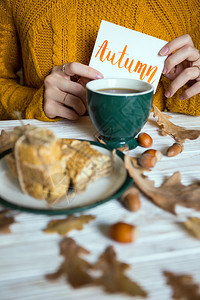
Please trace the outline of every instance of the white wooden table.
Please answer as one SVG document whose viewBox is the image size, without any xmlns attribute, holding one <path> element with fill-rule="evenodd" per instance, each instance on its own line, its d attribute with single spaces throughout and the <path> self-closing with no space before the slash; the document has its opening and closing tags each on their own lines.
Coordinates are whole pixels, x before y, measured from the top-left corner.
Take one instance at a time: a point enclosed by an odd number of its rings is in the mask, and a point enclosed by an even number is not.
<svg viewBox="0 0 200 300">
<path fill-rule="evenodd" d="M 108 245 L 113 245 L 119 260 L 128 263 L 131 267 L 127 274 L 132 279 L 142 286 L 149 294 L 148 299 L 155 300 L 164 300 L 171 299 L 172 291 L 163 275 L 164 269 L 179 274 L 191 274 L 196 282 L 200 284 L 200 241 L 188 234 L 180 225 L 189 216 L 200 216 L 198 212 L 186 209 L 178 209 L 178 216 L 172 215 L 155 206 L 152 202 L 143 195 L 141 195 L 142 208 L 135 214 L 128 211 L 115 199 L 85 212 L 96 216 L 96 220 L 86 225 L 82 231 L 72 231 L 67 235 L 75 239 L 77 243 L 89 250 L 91 254 L 84 257 L 89 261 L 95 262 Z M 78 289 L 74 289 L 62 278 L 54 282 L 50 282 L 45 279 L 45 274 L 54 272 L 58 267 L 64 258 L 59 255 L 59 241 L 63 238 L 57 234 L 46 234 L 42 231 L 50 220 L 58 217 L 54 216 L 38 215 L 22 212 L 15 217 L 17 222 L 11 226 L 12 234 L 0 235 L 0 300 L 60 300 L 85 299 L 89 300 L 130 299 L 133 298 L 122 294 L 106 294 L 100 287 L 89 287 Z M 162 159 L 149 174 L 150 179 L 154 179 L 158 187 L 164 179 L 179 170 L 182 175 L 182 183 L 186 185 L 200 179 L 200 138 L 194 141 L 187 140 L 184 146 L 184 151 L 173 159 L 163 155 Z M 95 131 L 88 117 L 83 117 L 79 122 L 62 121 L 55 123 L 45 123 L 34 120 L 26 120 L 25 123 L 48 127 L 53 130 L 58 137 L 68 137 L 94 140 Z M 139 236 L 136 242 L 124 245 L 111 240 L 106 233 L 106 229 L 112 224 L 119 221 L 123 221 L 135 224 L 139 230 Z M 152 114 L 143 130 L 152 136 L 154 142 L 153 147 L 165 153 L 167 147 L 173 143 L 173 139 L 169 136 L 161 137 L 158 133 Z M 173 117 L 172 121 L 178 125 L 191 129 L 200 129 L 200 117 L 196 117 L 174 114 L 169 114 Z M 20 123 L 17 121 L 0 121 L 0 129 L 10 129 Z M 135 157 L 146 149 L 138 147 L 130 153 Z M 136 297 L 133 299 L 142 299 Z"/>
</svg>

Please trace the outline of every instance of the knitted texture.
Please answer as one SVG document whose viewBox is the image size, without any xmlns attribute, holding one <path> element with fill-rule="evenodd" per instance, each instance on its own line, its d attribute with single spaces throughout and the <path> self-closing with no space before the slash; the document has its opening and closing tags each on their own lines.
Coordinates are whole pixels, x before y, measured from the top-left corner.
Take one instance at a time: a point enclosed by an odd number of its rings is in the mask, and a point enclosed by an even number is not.
<svg viewBox="0 0 200 300">
<path fill-rule="evenodd" d="M 169 41 L 183 34 L 190 34 L 196 47 L 200 49 L 200 25 L 199 0 L 79 0 L 0 0 L 0 6 L 0 81 L 0 119 L 13 119 L 13 111 L 21 111 L 23 118 L 35 118 L 45 121 L 51 121 L 45 115 L 43 109 L 44 79 L 51 71 L 53 66 L 75 61 L 88 65 L 101 20 L 105 20 L 132 29 Z M 179 100 L 180 91 L 170 99 L 164 99 L 164 89 L 169 85 L 169 81 L 163 77 L 160 81 L 153 102 L 162 110 L 167 109 L 174 112 L 187 113 L 193 115 L 200 115 L 200 94 L 184 101 Z M 24 86 L 20 85 L 16 72 L 23 67 L 23 77 Z"/>
</svg>

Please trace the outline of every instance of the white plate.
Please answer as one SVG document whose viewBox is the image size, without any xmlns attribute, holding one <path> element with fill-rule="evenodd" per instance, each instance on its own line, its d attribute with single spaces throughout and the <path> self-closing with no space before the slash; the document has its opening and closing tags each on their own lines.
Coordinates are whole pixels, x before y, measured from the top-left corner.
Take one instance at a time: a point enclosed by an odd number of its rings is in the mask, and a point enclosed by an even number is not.
<svg viewBox="0 0 200 300">
<path fill-rule="evenodd" d="M 114 169 L 111 175 L 100 179 L 92 183 L 90 183 L 85 191 L 72 197 L 65 196 L 56 204 L 52 207 L 45 201 L 36 199 L 22 192 L 17 179 L 13 178 L 5 161 L 4 158 L 0 159 L 0 203 L 4 205 L 12 208 L 35 213 L 52 214 L 70 214 L 94 207 L 104 203 L 109 200 L 118 198 L 133 182 L 129 176 L 126 169 L 125 170 L 123 160 L 124 156 L 122 152 L 117 151 L 115 159 L 115 164 Z M 94 148 L 104 154 L 111 156 L 111 151 L 106 146 L 96 142 L 90 142 Z"/>
</svg>

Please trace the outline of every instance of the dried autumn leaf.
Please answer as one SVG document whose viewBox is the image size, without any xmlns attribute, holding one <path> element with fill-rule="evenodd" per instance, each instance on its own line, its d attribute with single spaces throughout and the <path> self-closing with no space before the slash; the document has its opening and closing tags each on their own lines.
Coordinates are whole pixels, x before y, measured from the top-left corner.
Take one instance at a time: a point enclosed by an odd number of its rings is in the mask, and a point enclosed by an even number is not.
<svg viewBox="0 0 200 300">
<path fill-rule="evenodd" d="M 11 210 L 2 210 L 4 211 L 0 211 L 0 234 L 4 234 L 12 232 L 11 231 L 9 226 L 15 222 L 14 217 L 9 215 L 10 211 Z"/>
<path fill-rule="evenodd" d="M 65 238 L 61 241 L 60 246 L 60 253 L 65 259 L 59 268 L 55 273 L 49 274 L 46 275 L 46 279 L 53 280 L 57 279 L 62 276 L 65 276 L 66 280 L 75 288 L 80 287 L 84 285 L 90 284 L 93 280 L 91 276 L 90 276 L 87 271 L 91 266 L 92 265 L 80 257 L 82 256 L 81 255 L 89 254 L 90 252 L 84 248 L 76 244 L 76 242 L 71 238 Z"/>
<path fill-rule="evenodd" d="M 200 218 L 194 217 L 190 217 L 192 218 L 188 218 L 186 222 L 184 223 L 187 229 L 189 229 L 199 240 L 200 238 Z"/>
<path fill-rule="evenodd" d="M 153 104 L 154 113 L 154 117 L 158 117 L 158 121 L 157 122 L 160 127 L 161 127 L 161 131 L 165 133 L 163 134 L 168 134 L 172 136 L 177 142 L 184 143 L 186 139 L 188 139 L 192 140 L 197 139 L 200 135 L 200 130 L 188 130 L 185 128 L 174 124 L 170 121 L 169 120 L 169 116 L 168 116 L 164 114 Z"/>
<path fill-rule="evenodd" d="M 98 278 L 96 280 L 96 284 L 99 285 L 103 286 L 105 290 L 106 291 L 110 293 L 124 293 L 128 295 L 135 296 L 140 296 L 145 298 L 147 297 L 147 293 L 136 283 L 130 280 L 124 273 L 129 267 L 129 265 L 121 262 L 116 259 L 116 254 L 113 247 L 109 246 L 110 247 L 107 247 L 105 251 L 100 257 L 96 264 L 92 265 L 94 270 L 102 271 L 102 275 Z"/>
<path fill-rule="evenodd" d="M 167 279 L 167 284 L 171 286 L 173 290 L 173 296 L 172 294 L 173 299 L 178 300 L 200 300 L 200 286 L 194 282 L 193 277 L 190 275 L 186 274 L 182 275 L 178 275 L 171 272 L 165 271 L 163 273 L 164 275 Z"/>
<path fill-rule="evenodd" d="M 81 287 L 85 285 L 92 285 L 103 286 L 107 292 L 112 293 L 124 293 L 129 295 L 136 296 L 147 297 L 147 293 L 137 284 L 129 279 L 124 273 L 127 268 L 129 268 L 129 264 L 122 263 L 116 260 L 116 254 L 111 246 L 106 249 L 104 253 L 100 256 L 99 260 L 93 265 L 81 258 L 82 255 L 91 253 L 84 248 L 80 246 L 71 238 L 64 238 L 60 244 L 60 253 L 65 259 L 59 268 L 55 273 L 45 275 L 48 280 L 55 280 L 64 275 L 67 281 L 75 288 Z M 101 276 L 95 276 L 92 272 L 97 272 L 101 272 Z"/>
<path fill-rule="evenodd" d="M 70 231 L 75 229 L 78 230 L 82 230 L 84 225 L 95 219 L 95 216 L 91 215 L 82 215 L 78 217 L 70 215 L 70 216 L 65 219 L 59 219 L 50 221 L 47 226 L 43 231 L 47 233 L 57 233 L 64 236 L 66 234 Z"/>
<path fill-rule="evenodd" d="M 188 208 L 192 208 L 200 212 L 200 203 L 199 199 L 200 189 L 200 182 L 193 183 L 187 186 L 181 184 L 181 176 L 180 172 L 176 172 L 170 177 L 166 179 L 160 187 L 156 188 L 154 185 L 154 181 L 149 180 L 146 176 L 143 175 L 139 169 L 135 168 L 131 162 L 131 158 L 129 156 L 125 156 L 125 166 L 128 171 L 130 176 L 133 178 L 135 183 L 144 194 L 152 199 L 155 204 L 156 204 L 165 210 L 170 212 L 176 215 L 175 209 L 177 204 Z"/>
</svg>

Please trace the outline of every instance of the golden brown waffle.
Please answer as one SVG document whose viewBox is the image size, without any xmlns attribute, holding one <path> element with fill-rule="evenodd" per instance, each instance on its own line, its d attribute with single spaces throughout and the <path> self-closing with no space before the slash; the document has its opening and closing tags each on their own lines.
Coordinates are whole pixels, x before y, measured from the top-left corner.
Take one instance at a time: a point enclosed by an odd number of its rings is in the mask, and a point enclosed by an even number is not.
<svg viewBox="0 0 200 300">
<path fill-rule="evenodd" d="M 6 160 L 11 170 L 12 174 L 18 178 L 22 191 L 38 199 L 44 199 L 51 203 L 55 202 L 67 193 L 69 186 L 73 189 L 75 193 L 84 191 L 89 183 L 101 177 L 109 175 L 112 169 L 112 158 L 101 153 L 92 147 L 89 142 L 72 139 L 57 139 L 50 130 L 43 128 L 38 128 L 30 126 L 24 126 L 20 127 L 16 127 L 10 135 L 13 146 L 13 152 L 6 156 Z"/>
<path fill-rule="evenodd" d="M 70 159 L 67 160 L 67 168 L 73 188 L 78 192 L 84 191 L 88 183 L 98 179 L 99 178 L 104 176 L 108 176 L 111 172 L 112 168 L 112 159 L 108 156 L 101 153 L 92 147 L 90 143 L 86 141 L 82 141 L 70 139 L 62 139 L 63 147 L 64 149 L 66 145 L 67 152 L 71 151 Z"/>
<path fill-rule="evenodd" d="M 13 153 L 9 155 L 6 159 L 14 175 L 17 175 L 22 191 L 38 199 L 45 199 L 49 202 L 53 202 L 66 194 L 69 184 L 69 177 L 66 173 L 66 163 L 63 162 L 62 157 L 62 153 L 60 145 L 57 141 L 57 139 L 50 130 L 42 128 L 36 128 L 30 127 L 28 130 L 19 132 L 17 127 L 14 131 L 12 137 L 15 143 L 14 144 Z"/>
</svg>

